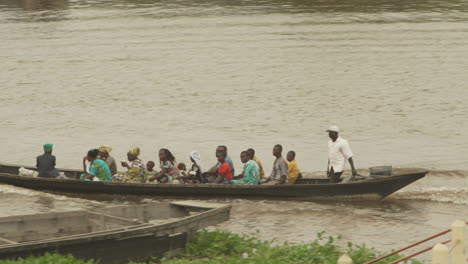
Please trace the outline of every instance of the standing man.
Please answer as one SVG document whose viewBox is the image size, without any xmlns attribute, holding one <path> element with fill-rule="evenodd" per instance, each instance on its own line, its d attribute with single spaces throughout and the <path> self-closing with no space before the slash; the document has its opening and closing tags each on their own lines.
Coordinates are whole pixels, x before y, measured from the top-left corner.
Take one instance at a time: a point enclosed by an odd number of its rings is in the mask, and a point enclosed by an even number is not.
<svg viewBox="0 0 468 264">
<path fill-rule="evenodd" d="M 352 158 L 353 154 L 349 145 L 348 141 L 339 137 L 339 128 L 336 126 L 332 126 L 325 132 L 328 132 L 330 139 L 328 143 L 329 152 L 328 157 L 327 175 L 331 183 L 335 183 L 338 182 L 343 172 L 346 160 L 348 160 L 351 167 L 353 177 L 357 175 Z"/>
<path fill-rule="evenodd" d="M 56 158 L 52 153 L 53 148 L 53 144 L 43 144 L 44 154 L 37 157 L 36 160 L 36 166 L 38 170 L 38 177 L 54 178 L 55 177 L 59 176 L 59 171 L 55 168 L 56 164 Z"/>
</svg>

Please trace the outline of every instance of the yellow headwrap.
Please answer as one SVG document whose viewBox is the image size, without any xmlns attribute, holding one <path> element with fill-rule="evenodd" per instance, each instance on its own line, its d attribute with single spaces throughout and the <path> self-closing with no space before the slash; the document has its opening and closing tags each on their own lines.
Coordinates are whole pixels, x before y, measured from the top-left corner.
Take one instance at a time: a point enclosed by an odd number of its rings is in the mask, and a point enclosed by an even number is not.
<svg viewBox="0 0 468 264">
<path fill-rule="evenodd" d="M 112 151 L 112 147 L 103 145 L 104 146 L 101 146 L 98 148 L 100 152 L 110 153 Z"/>
<path fill-rule="evenodd" d="M 134 147 L 130 149 L 129 152 L 131 154 L 135 156 L 139 156 L 140 154 L 140 148 L 138 147 Z"/>
</svg>

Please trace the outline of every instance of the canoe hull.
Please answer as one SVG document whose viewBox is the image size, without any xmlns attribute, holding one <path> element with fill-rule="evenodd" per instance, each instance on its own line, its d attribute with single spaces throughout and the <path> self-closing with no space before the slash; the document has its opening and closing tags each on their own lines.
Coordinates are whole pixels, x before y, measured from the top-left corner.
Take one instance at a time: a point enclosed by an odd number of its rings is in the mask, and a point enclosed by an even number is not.
<svg viewBox="0 0 468 264">
<path fill-rule="evenodd" d="M 68 179 L 30 178 L 4 173 L 0 173 L 0 182 L 30 189 L 72 193 L 95 194 L 126 195 L 161 196 L 186 197 L 240 197 L 245 198 L 250 197 L 273 198 L 328 198 L 347 197 L 364 198 L 373 197 L 382 199 L 413 182 L 422 178 L 426 175 L 427 171 L 419 171 L 406 174 L 382 177 L 380 178 L 346 183 L 334 184 L 325 183 L 313 184 L 275 185 L 255 185 L 241 186 L 208 184 L 198 185 L 168 184 L 140 184 L 84 181 Z"/>
<path fill-rule="evenodd" d="M 10 259 L 25 258 L 29 256 L 38 256 L 50 253 L 70 254 L 79 258 L 100 260 L 99 263 L 110 264 L 127 263 L 131 261 L 147 261 L 154 257 L 172 256 L 183 252 L 187 241 L 197 230 L 229 220 L 231 205 L 203 205 L 206 203 L 174 202 L 163 206 L 159 203 L 142 205 L 122 206 L 99 209 L 99 212 L 77 211 L 57 213 L 51 213 L 0 218 L 0 238 L 4 236 L 0 249 L 0 259 Z M 77 221 L 83 221 L 84 215 L 93 217 L 94 221 L 90 221 L 90 225 L 107 225 L 107 229 L 102 228 L 91 232 L 78 233 L 62 235 L 63 230 L 81 229 L 76 226 Z M 144 218 L 152 219 L 159 216 L 161 222 L 143 222 Z M 109 225 L 110 220 L 120 224 L 119 227 Z"/>
<path fill-rule="evenodd" d="M 26 258 L 30 256 L 41 256 L 47 253 L 58 253 L 64 255 L 70 254 L 77 258 L 84 259 L 89 259 L 100 260 L 99 263 L 106 264 L 110 264 L 127 263 L 131 261 L 146 261 L 154 257 L 161 257 L 169 255 L 174 255 L 182 253 L 185 247 L 187 240 L 187 234 L 183 233 L 179 234 L 160 237 L 155 237 L 150 234 L 146 236 L 137 237 L 122 239 L 109 239 L 101 241 L 97 241 L 63 246 L 57 245 L 46 246 L 31 250 L 23 250 L 16 252 L 0 254 L 0 259 L 11 259 Z"/>
</svg>

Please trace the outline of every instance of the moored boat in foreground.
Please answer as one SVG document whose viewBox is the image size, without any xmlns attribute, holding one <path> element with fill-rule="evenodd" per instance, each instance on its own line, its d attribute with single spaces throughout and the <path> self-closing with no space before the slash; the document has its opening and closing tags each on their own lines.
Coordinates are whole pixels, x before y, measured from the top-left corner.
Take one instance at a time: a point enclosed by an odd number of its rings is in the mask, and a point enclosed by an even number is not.
<svg viewBox="0 0 468 264">
<path fill-rule="evenodd" d="M 84 181 L 72 179 L 33 178 L 16 175 L 20 166 L 0 164 L 0 182 L 30 189 L 74 193 L 99 194 L 122 195 L 164 196 L 181 197 L 235 197 L 246 198 L 250 197 L 271 198 L 329 198 L 336 199 L 341 197 L 350 198 L 366 198 L 383 199 L 402 188 L 424 177 L 428 171 L 421 169 L 403 170 L 396 170 L 390 175 L 380 175 L 376 177 L 368 177 L 360 180 L 343 183 L 330 183 L 324 178 L 307 178 L 298 180 L 297 184 L 289 185 L 229 185 L 207 184 L 148 184 L 104 182 Z M 69 170 L 61 170 L 69 177 L 73 177 L 80 172 Z"/>
<path fill-rule="evenodd" d="M 187 238 L 200 229 L 223 222 L 229 219 L 231 206 L 187 201 L 188 202 L 150 203 L 142 205 L 120 206 L 101 208 L 97 212 L 81 210 L 75 211 L 6 217 L 0 218 L 0 259 L 15 259 L 20 257 L 24 258 L 33 255 L 42 255 L 48 252 L 52 253 L 71 254 L 79 258 L 99 260 L 102 264 L 125 263 L 132 261 L 145 261 L 155 257 L 160 257 L 180 253 L 184 250 Z"/>
</svg>

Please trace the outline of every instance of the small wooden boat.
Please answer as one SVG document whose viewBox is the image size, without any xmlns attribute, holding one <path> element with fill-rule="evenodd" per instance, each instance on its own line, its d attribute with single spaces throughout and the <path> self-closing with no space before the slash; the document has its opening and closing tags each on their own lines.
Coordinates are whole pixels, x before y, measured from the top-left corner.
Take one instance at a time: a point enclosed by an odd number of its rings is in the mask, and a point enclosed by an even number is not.
<svg viewBox="0 0 468 264">
<path fill-rule="evenodd" d="M 146 261 L 153 257 L 160 257 L 180 253 L 184 250 L 187 238 L 194 234 L 197 230 L 229 220 L 231 206 L 190 202 L 172 202 L 170 203 L 152 203 L 141 205 L 121 206 L 99 209 L 99 212 L 85 211 L 76 211 L 5 217 L 0 219 L 0 259 L 10 259 L 23 258 L 33 255 L 42 255 L 48 252 L 53 253 L 70 254 L 79 258 L 100 260 L 101 264 L 114 263 L 127 263 L 131 261 Z"/>
<path fill-rule="evenodd" d="M 18 170 L 20 166 L 0 164 L 0 182 L 30 189 L 74 193 L 101 194 L 159 196 L 188 197 L 237 197 L 246 198 L 250 197 L 271 198 L 329 198 L 336 199 L 341 197 L 350 198 L 382 199 L 404 187 L 424 177 L 428 172 L 422 169 L 397 171 L 391 175 L 380 175 L 376 177 L 369 177 L 361 180 L 344 183 L 331 183 L 325 178 L 309 178 L 297 180 L 297 184 L 289 185 L 227 185 L 205 184 L 148 184 L 126 183 L 100 182 L 84 181 L 72 179 L 37 178 L 18 176 Z M 59 169 L 65 172 L 67 176 L 72 177 L 79 175 L 78 171 Z"/>
</svg>

